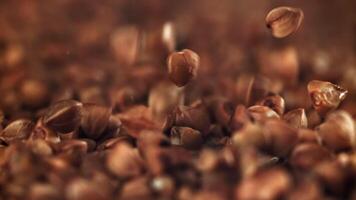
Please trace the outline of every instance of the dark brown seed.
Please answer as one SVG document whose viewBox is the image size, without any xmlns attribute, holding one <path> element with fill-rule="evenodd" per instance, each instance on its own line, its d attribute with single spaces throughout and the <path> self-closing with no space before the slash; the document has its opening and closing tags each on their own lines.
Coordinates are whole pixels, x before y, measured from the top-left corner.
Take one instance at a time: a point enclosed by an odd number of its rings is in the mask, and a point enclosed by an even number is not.
<svg viewBox="0 0 356 200">
<path fill-rule="evenodd" d="M 321 144 L 321 139 L 317 131 L 315 131 L 310 129 L 306 129 L 300 128 L 302 129 L 298 129 L 298 143 L 310 143 Z"/>
<path fill-rule="evenodd" d="M 356 130 L 353 119 L 351 115 L 344 111 L 337 111 L 328 115 L 326 121 L 317 128 L 319 134 L 324 145 L 334 151 L 339 151 L 352 149 L 355 145 L 356 139 Z"/>
<path fill-rule="evenodd" d="M 79 95 L 79 100 L 82 102 L 86 103 L 105 104 L 105 101 L 103 97 L 103 92 L 101 88 L 97 86 L 91 86 L 89 87 L 81 88 L 78 95 Z"/>
<path fill-rule="evenodd" d="M 34 123 L 29 120 L 24 119 L 20 119 L 15 121 L 14 121 L 8 125 L 6 127 L 0 134 L 0 139 L 9 144 L 10 143 L 16 141 L 22 140 L 28 138 L 32 131 L 35 125 L 34 124 Z"/>
<path fill-rule="evenodd" d="M 60 88 L 55 94 L 54 93 L 51 99 L 51 102 L 54 103 L 60 101 L 71 99 L 73 99 L 74 95 L 74 89 L 72 88 L 66 87 L 62 87 L 64 88 Z"/>
<path fill-rule="evenodd" d="M 171 144 L 174 145 L 180 145 L 186 148 L 191 149 L 195 149 L 199 148 L 202 144 L 203 143 L 203 139 L 201 133 L 198 131 L 188 127 L 172 127 L 170 136 Z"/>
<path fill-rule="evenodd" d="M 110 171 L 114 174 L 120 177 L 131 177 L 140 175 L 143 170 L 143 164 L 137 149 L 135 149 L 128 144 L 124 143 L 119 143 L 115 145 L 115 147 L 109 152 L 108 153 L 106 163 L 107 166 Z"/>
<path fill-rule="evenodd" d="M 278 168 L 262 171 L 253 176 L 242 181 L 238 186 L 235 193 L 235 198 L 240 200 L 263 199 L 278 199 L 285 195 L 292 185 L 291 179 L 287 172 L 283 170 Z"/>
<path fill-rule="evenodd" d="M 0 125 L 2 125 L 4 121 L 4 117 L 5 119 L 4 114 L 4 113 L 1 109 L 0 112 Z"/>
<path fill-rule="evenodd" d="M 77 130 L 67 133 L 63 134 L 60 134 L 59 136 L 61 140 L 71 139 L 75 139 L 79 137 L 80 132 L 77 128 Z"/>
<path fill-rule="evenodd" d="M 290 111 L 283 116 L 283 119 L 290 125 L 295 128 L 307 128 L 308 126 L 308 121 L 305 112 L 305 110 L 301 108 L 297 109 L 295 109 Z"/>
<path fill-rule="evenodd" d="M 207 110 L 203 104 L 198 104 L 189 107 L 187 106 L 180 106 L 173 110 L 171 114 L 167 116 L 165 124 L 164 131 L 169 133 L 171 128 L 174 126 L 180 126 L 189 127 L 199 131 L 203 134 L 204 134 L 208 131 L 210 124 L 210 119 Z"/>
<path fill-rule="evenodd" d="M 296 144 L 298 139 L 297 130 L 289 125 L 283 121 L 278 119 L 272 119 L 265 122 L 263 129 L 263 133 L 266 143 L 266 147 L 265 145 L 266 150 L 277 156 L 283 157 L 288 155 Z"/>
<path fill-rule="evenodd" d="M 285 102 L 283 98 L 281 96 L 277 95 L 272 95 L 264 98 L 259 104 L 259 105 L 266 106 L 270 108 L 275 111 L 275 112 L 281 116 L 284 114 L 285 106 Z"/>
<path fill-rule="evenodd" d="M 128 136 L 117 136 L 119 137 L 108 139 L 106 140 L 97 147 L 97 150 L 105 150 L 114 148 L 116 145 L 122 142 L 125 143 L 132 145 L 134 145 L 134 141 L 132 137 Z"/>
<path fill-rule="evenodd" d="M 152 89 L 149 94 L 148 101 L 148 106 L 150 109 L 153 115 L 159 119 L 164 119 L 168 113 L 169 113 L 177 106 L 183 105 L 184 101 L 184 97 L 183 90 L 182 90 L 171 83 L 169 82 L 160 82 L 154 87 Z"/>
<path fill-rule="evenodd" d="M 95 104 L 84 104 L 82 110 L 81 127 L 87 137 L 93 139 L 98 139 L 103 133 L 107 127 L 108 125 L 111 113 L 111 109 L 104 106 L 102 106 Z"/>
<path fill-rule="evenodd" d="M 144 55 L 140 56 L 145 60 L 154 61 L 158 60 L 156 61 L 160 62 L 165 60 L 164 59 L 168 56 L 168 54 L 174 51 L 176 46 L 176 41 L 175 28 L 173 24 L 174 23 L 168 22 L 163 24 L 163 26 L 158 29 L 145 32 L 144 43 L 143 47 Z"/>
<path fill-rule="evenodd" d="M 72 100 L 64 100 L 56 103 L 50 107 L 45 115 L 44 114 L 43 121 L 44 125 L 57 132 L 62 133 L 68 133 L 74 131 L 80 125 L 81 115 L 82 104 L 79 102 Z"/>
<path fill-rule="evenodd" d="M 332 110 L 337 108 L 342 101 L 346 98 L 348 91 L 344 89 L 337 85 L 335 85 L 329 82 L 314 80 L 309 82 L 307 88 L 314 108 L 319 114 L 324 115 L 328 112 Z"/>
<path fill-rule="evenodd" d="M 252 118 L 249 113 L 245 106 L 241 105 L 238 105 L 235 109 L 235 110 L 230 122 L 230 129 L 233 131 L 239 130 L 240 129 L 245 125 L 248 123 L 252 122 Z"/>
<path fill-rule="evenodd" d="M 122 124 L 121 120 L 117 117 L 113 115 L 111 115 L 109 119 L 108 125 L 107 126 L 107 130 L 110 136 L 111 135 L 113 137 L 118 136 L 120 133 L 121 128 Z"/>
<path fill-rule="evenodd" d="M 298 169 L 305 170 L 309 170 L 311 169 L 319 163 L 326 160 L 331 160 L 332 156 L 331 152 L 327 149 L 317 144 L 309 143 L 303 143 L 305 144 L 300 144 L 295 147 L 291 155 L 290 160 L 292 166 Z"/>
<path fill-rule="evenodd" d="M 82 155 L 90 151 L 88 150 L 93 150 L 93 147 L 89 147 L 94 145 L 90 145 L 90 143 L 84 140 L 74 139 L 70 139 L 68 140 L 62 141 L 58 144 L 56 148 L 57 152 L 64 153 L 72 153 L 73 151 L 80 152 Z M 95 148 L 95 145 L 94 146 Z"/>
<path fill-rule="evenodd" d="M 211 98 L 204 101 L 207 106 L 208 109 L 213 122 L 215 122 L 220 125 L 227 128 L 231 120 L 234 110 L 234 108 L 231 102 L 228 100 L 224 98 L 214 97 Z"/>
<path fill-rule="evenodd" d="M 31 107 L 37 107 L 42 105 L 48 101 L 49 94 L 49 90 L 47 86 L 44 82 L 38 80 L 32 79 L 34 80 L 28 79 L 30 80 L 26 80 L 21 84 L 20 89 L 20 96 L 22 99 L 24 104 Z"/>
<path fill-rule="evenodd" d="M 192 156 L 190 151 L 183 148 L 182 147 L 172 146 L 169 148 L 165 148 L 154 146 L 150 146 L 143 152 L 144 154 L 143 158 L 144 156 L 148 168 L 152 174 L 157 175 L 163 174 L 171 169 L 175 166 L 186 165 L 190 165 L 192 160 Z"/>
<path fill-rule="evenodd" d="M 167 166 L 166 160 L 164 160 L 164 153 L 163 149 L 156 146 L 148 146 L 143 152 L 144 158 L 146 162 L 147 167 L 152 174 L 158 175 L 163 174 Z"/>
<path fill-rule="evenodd" d="M 119 114 L 115 115 L 115 117 L 117 117 L 121 120 L 122 124 L 122 129 L 127 131 L 127 133 L 131 136 L 135 138 L 139 137 L 140 133 L 147 130 L 154 131 L 160 131 L 161 129 L 159 125 L 161 125 L 152 119 L 154 119 L 151 112 L 150 111 L 146 106 L 141 105 L 137 105 Z"/>
<path fill-rule="evenodd" d="M 116 57 L 119 62 L 125 65 L 133 65 L 137 60 L 142 47 L 142 35 L 138 29 L 134 26 L 127 26 L 119 29 L 114 32 L 111 37 L 111 45 L 114 51 Z"/>
<path fill-rule="evenodd" d="M 254 120 L 255 121 L 259 122 L 263 122 L 267 120 L 268 119 L 279 119 L 280 117 L 275 111 L 270 108 L 269 107 L 256 105 L 257 106 L 252 106 L 248 108 L 248 111 L 250 115 Z"/>
<path fill-rule="evenodd" d="M 311 200 L 324 199 L 321 187 L 319 185 L 316 181 L 308 179 L 306 180 L 304 180 L 296 185 L 296 186 L 289 194 L 287 199 L 290 200 L 301 200 L 299 199 Z"/>
<path fill-rule="evenodd" d="M 335 194 L 340 194 L 344 193 L 346 189 L 347 179 L 348 173 L 347 175 L 347 170 L 345 170 L 340 163 L 333 161 L 326 161 L 319 163 L 313 170 L 314 174 L 317 176 L 321 183 L 323 185 L 326 187 L 328 191 L 330 191 Z"/>
<path fill-rule="evenodd" d="M 219 191 L 221 192 L 213 191 L 206 190 L 208 191 L 206 191 L 203 190 L 194 195 L 194 198 L 191 199 L 196 200 L 207 200 L 205 199 L 214 200 L 225 200 L 226 198 L 226 193 Z"/>
<path fill-rule="evenodd" d="M 198 69 L 200 64 L 200 60 L 199 55 L 194 52 L 193 51 L 188 49 L 184 49 L 183 51 L 179 52 L 175 52 L 170 55 L 167 61 L 169 78 L 174 83 L 179 87 L 185 86 L 189 81 L 197 76 Z"/>
<path fill-rule="evenodd" d="M 139 93 L 137 89 L 131 86 L 125 86 L 125 87 L 114 89 L 110 92 L 110 101 L 113 108 L 118 110 L 121 111 L 126 109 L 131 106 L 140 99 L 141 95 L 137 93 Z"/>
<path fill-rule="evenodd" d="M 323 119 L 322 118 L 318 113 L 316 110 L 312 109 L 313 110 L 309 110 L 309 112 L 307 114 L 308 124 L 308 128 L 314 128 L 319 125 L 320 125 Z"/>
<path fill-rule="evenodd" d="M 302 10 L 298 8 L 287 7 L 283 6 L 285 7 L 278 7 L 271 10 L 267 15 L 265 20 L 268 28 L 271 29 L 272 35 L 277 38 L 282 38 L 287 36 L 295 32 L 300 26 L 303 20 L 304 16 L 303 12 Z"/>
<path fill-rule="evenodd" d="M 238 77 L 235 88 L 237 97 L 240 103 L 242 103 L 248 106 L 252 105 L 258 101 L 262 100 L 270 91 L 270 84 L 271 86 L 270 80 L 262 76 L 257 76 L 246 74 L 242 74 L 242 75 Z"/>
</svg>

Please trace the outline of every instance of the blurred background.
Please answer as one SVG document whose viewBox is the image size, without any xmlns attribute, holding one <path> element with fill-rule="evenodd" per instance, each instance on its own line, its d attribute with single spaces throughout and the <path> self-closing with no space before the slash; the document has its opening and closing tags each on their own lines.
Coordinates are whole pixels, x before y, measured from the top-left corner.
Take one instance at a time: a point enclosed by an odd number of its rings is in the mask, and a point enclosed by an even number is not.
<svg viewBox="0 0 356 200">
<path fill-rule="evenodd" d="M 269 92 L 280 93 L 286 99 L 287 110 L 299 107 L 311 108 L 306 89 L 307 81 L 314 79 L 324 80 L 339 84 L 349 90 L 349 95 L 342 106 L 355 116 L 356 70 L 355 60 L 356 52 L 356 2 L 351 0 L 268 1 L 246 0 L 178 0 L 50 0 L 0 0 L 0 108 L 8 119 L 18 118 L 24 116 L 33 118 L 52 102 L 60 99 L 71 98 L 113 106 L 116 111 L 123 110 L 130 102 L 146 104 L 150 88 L 159 81 L 167 79 L 165 60 L 169 52 L 163 51 L 158 41 L 164 26 L 169 22 L 175 32 L 174 49 L 180 50 L 186 47 L 195 51 L 201 56 L 201 65 L 197 79 L 186 87 L 186 104 L 202 97 L 214 94 L 231 99 L 236 103 L 240 103 L 239 84 L 248 76 L 261 76 L 264 87 L 268 87 Z M 297 32 L 284 39 L 274 39 L 265 25 L 265 17 L 269 10 L 278 6 L 290 6 L 302 8 L 305 18 L 301 27 Z M 117 49 L 126 49 L 115 45 L 117 33 L 126 28 L 133 27 L 146 36 L 146 41 L 140 48 L 138 59 L 129 64 L 122 62 L 122 56 Z"/>
</svg>

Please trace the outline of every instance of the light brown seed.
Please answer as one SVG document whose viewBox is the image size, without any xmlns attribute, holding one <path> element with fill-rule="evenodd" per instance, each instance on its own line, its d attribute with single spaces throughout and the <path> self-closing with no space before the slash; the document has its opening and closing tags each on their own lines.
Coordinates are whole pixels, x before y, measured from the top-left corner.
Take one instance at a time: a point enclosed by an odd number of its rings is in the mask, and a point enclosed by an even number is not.
<svg viewBox="0 0 356 200">
<path fill-rule="evenodd" d="M 176 32 L 174 24 L 171 22 L 167 22 L 163 25 L 162 30 L 162 35 L 161 33 L 162 41 L 163 43 L 169 52 L 171 52 L 175 50 L 176 46 Z"/>
<path fill-rule="evenodd" d="M 137 150 L 136 150 L 128 144 L 126 143 L 121 142 L 121 143 L 116 144 L 114 148 L 108 154 L 106 162 L 108 169 L 114 174 L 120 177 L 131 177 L 135 176 L 140 175 L 143 169 L 142 161 L 139 154 Z"/>
<path fill-rule="evenodd" d="M 269 48 L 265 48 L 260 50 L 258 60 L 260 70 L 262 74 L 270 78 L 272 82 L 271 87 L 270 85 L 270 90 L 276 93 L 280 91 L 287 86 L 291 86 L 296 85 L 298 79 L 299 69 L 300 68 L 299 61 L 299 56 L 298 52 L 296 48 L 292 46 L 287 46 L 283 47 L 274 48 L 276 47 Z"/>
<path fill-rule="evenodd" d="M 32 131 L 29 137 L 29 140 L 43 139 L 44 140 L 51 143 L 56 143 L 60 142 L 60 138 L 57 132 L 56 132 L 51 129 L 50 129 L 43 125 L 42 121 L 44 120 L 40 119 L 39 119 L 35 127 Z"/>
<path fill-rule="evenodd" d="M 324 115 L 328 112 L 338 107 L 341 102 L 346 98 L 348 91 L 337 85 L 333 84 L 329 82 L 314 80 L 309 82 L 307 88 L 314 108 L 319 114 Z"/>
<path fill-rule="evenodd" d="M 161 195 L 166 197 L 170 197 L 173 195 L 175 188 L 175 183 L 171 176 L 163 175 L 162 176 L 158 176 L 152 179 L 151 186 L 154 191 L 157 192 Z"/>
<path fill-rule="evenodd" d="M 44 156 L 48 156 L 53 154 L 53 150 L 49 143 L 42 139 L 34 139 L 36 140 L 28 141 L 28 145 L 29 145 L 33 153 L 37 154 L 38 155 Z"/>
<path fill-rule="evenodd" d="M 48 101 L 49 99 L 49 91 L 48 87 L 45 82 L 38 80 L 33 79 L 24 80 L 20 87 L 20 96 L 22 99 L 24 104 L 31 107 L 38 107 L 42 105 Z"/>
<path fill-rule="evenodd" d="M 56 146 L 57 148 L 56 150 L 59 152 L 63 153 L 64 152 L 72 153 L 74 151 L 79 152 L 82 154 L 84 154 L 88 152 L 93 149 L 92 145 L 90 145 L 90 141 L 75 139 L 69 139 L 61 142 Z M 95 147 L 95 144 L 94 145 Z"/>
<path fill-rule="evenodd" d="M 290 125 L 295 128 L 307 128 L 308 126 L 308 121 L 305 112 L 305 110 L 301 108 L 297 109 L 295 109 L 290 111 L 283 116 L 283 119 Z"/>
<path fill-rule="evenodd" d="M 138 148 L 141 152 L 144 152 L 147 148 L 154 147 L 159 147 L 161 146 L 166 147 L 170 145 L 170 143 L 169 138 L 165 135 L 157 131 L 151 131 L 147 130 L 149 131 L 142 131 L 140 135 L 137 139 L 136 143 Z"/>
<path fill-rule="evenodd" d="M 105 150 L 114 148 L 116 145 L 122 142 L 127 143 L 133 145 L 134 143 L 134 139 L 128 136 L 119 136 L 117 137 L 105 140 L 104 142 L 99 145 L 98 144 L 97 150 Z"/>
<path fill-rule="evenodd" d="M 288 36 L 296 31 L 300 26 L 303 20 L 304 16 L 304 14 L 302 10 L 298 8 L 288 7 L 284 6 L 282 7 L 278 7 L 271 10 L 267 15 L 265 19 L 266 24 L 269 29 L 270 29 L 273 36 L 277 38 L 282 38 Z"/>
<path fill-rule="evenodd" d="M 107 188 L 104 187 L 100 189 L 98 189 L 101 185 L 98 184 L 91 180 L 89 180 L 82 178 L 76 178 L 67 183 L 66 186 L 65 193 L 66 195 L 66 199 L 71 200 L 75 200 L 86 199 L 90 200 L 101 199 L 109 199 L 109 194 Z"/>
<path fill-rule="evenodd" d="M 210 124 L 210 120 L 207 109 L 206 108 L 203 104 L 196 104 L 198 105 L 188 106 L 180 106 L 173 110 L 172 113 L 167 116 L 166 121 L 164 127 L 164 131 L 169 133 L 171 128 L 174 126 L 178 126 L 189 127 L 194 129 L 200 131 L 203 135 L 206 134 L 209 128 Z"/>
<path fill-rule="evenodd" d="M 34 123 L 29 120 L 25 119 L 21 119 L 14 121 L 8 125 L 7 126 L 0 134 L 0 139 L 7 143 L 10 143 L 16 141 L 22 140 L 28 138 L 34 127 L 35 126 Z"/>
<path fill-rule="evenodd" d="M 137 27 L 133 26 L 126 26 L 128 27 L 123 27 L 117 30 L 112 34 L 111 39 L 111 45 L 114 51 L 115 55 L 119 62 L 125 65 L 131 65 L 135 63 L 137 61 L 139 53 L 140 53 L 142 44 L 142 34 L 138 29 Z"/>
<path fill-rule="evenodd" d="M 141 176 L 143 177 L 138 177 L 134 179 L 129 180 L 122 188 L 119 199 L 127 200 L 134 199 L 151 199 L 152 192 L 149 187 L 149 181 L 147 177 Z"/>
<path fill-rule="evenodd" d="M 198 69 L 200 64 L 200 58 L 198 54 L 193 51 L 188 49 L 184 49 L 183 51 L 177 52 L 172 53 L 168 58 L 167 62 L 169 79 L 179 87 L 183 87 L 184 86 L 191 80 L 197 76 Z"/>
<path fill-rule="evenodd" d="M 50 199 L 57 200 L 63 199 L 58 189 L 53 185 L 46 183 L 34 183 L 30 186 L 28 194 L 30 196 L 27 198 L 31 199 L 42 200 Z"/>
<path fill-rule="evenodd" d="M 288 173 L 283 170 L 278 168 L 262 171 L 253 176 L 246 179 L 241 182 L 236 189 L 235 194 L 235 198 L 240 200 L 263 199 L 278 199 L 282 197 L 290 188 L 292 184 L 291 178 L 289 177 Z"/>
<path fill-rule="evenodd" d="M 153 115 L 159 119 L 164 119 L 168 113 L 169 113 L 177 106 L 183 105 L 184 101 L 184 95 L 182 90 L 170 82 L 161 82 L 151 89 L 148 99 L 148 106 L 151 111 Z"/>
<path fill-rule="evenodd" d="M 247 123 L 243 128 L 233 134 L 232 139 L 232 143 L 235 147 L 239 148 L 250 147 L 263 148 L 266 144 L 266 140 L 264 135 L 263 132 L 262 126 L 258 124 L 251 123 Z"/>
<path fill-rule="evenodd" d="M 278 114 L 281 116 L 284 114 L 285 106 L 285 102 L 283 98 L 279 95 L 272 95 L 265 97 L 259 104 L 259 105 L 266 106 L 272 109 Z"/>
<path fill-rule="evenodd" d="M 186 148 L 191 149 L 196 149 L 200 147 L 202 145 L 203 141 L 202 134 L 198 131 L 188 127 L 173 127 L 171 130 L 171 136 L 170 134 L 171 140 L 171 144 L 176 145 L 180 145 Z"/>
<path fill-rule="evenodd" d="M 146 106 L 140 105 L 136 105 L 129 109 L 124 112 L 115 115 L 122 123 L 122 130 L 126 130 L 129 135 L 134 137 L 135 138 L 139 137 L 140 133 L 144 130 L 149 130 L 154 131 L 161 130 L 158 123 L 157 122 L 153 120 L 152 114 Z"/>
<path fill-rule="evenodd" d="M 263 122 L 267 120 L 272 118 L 279 119 L 280 117 L 275 111 L 270 108 L 269 107 L 256 105 L 257 106 L 252 106 L 248 108 L 248 111 L 249 113 L 255 121 L 259 122 Z"/>
</svg>

